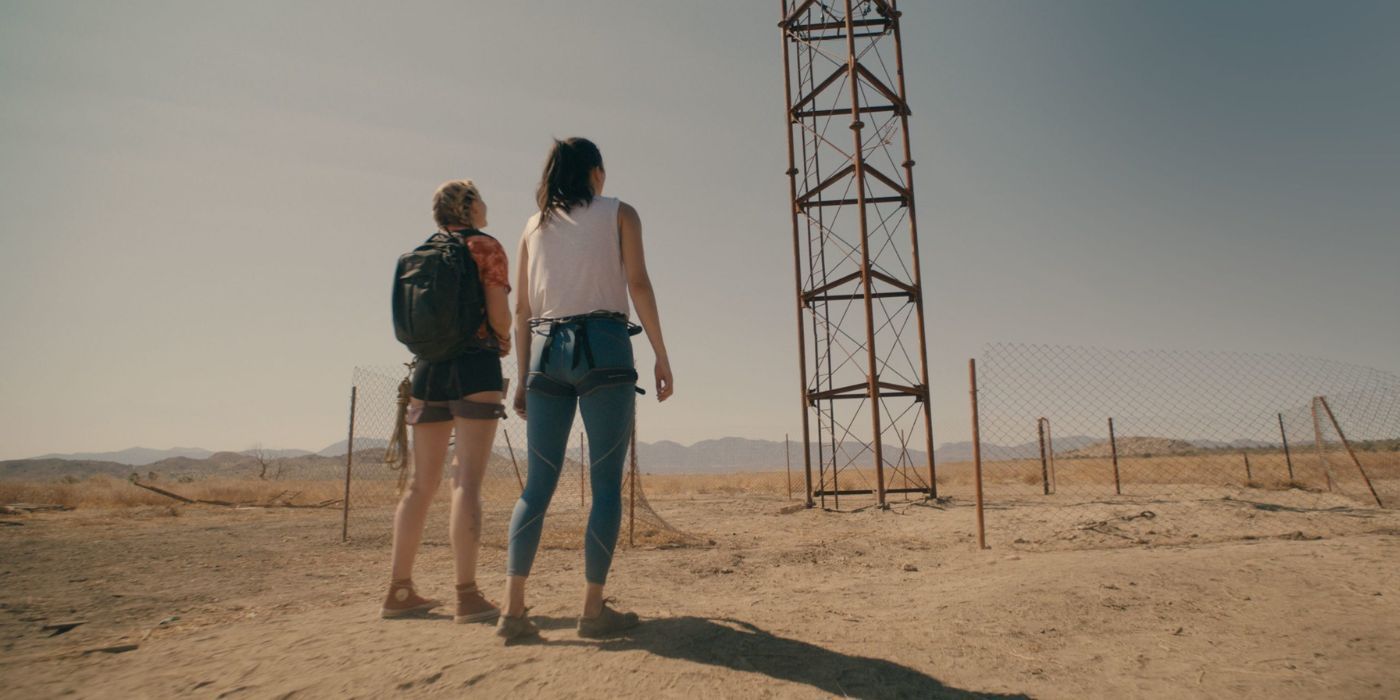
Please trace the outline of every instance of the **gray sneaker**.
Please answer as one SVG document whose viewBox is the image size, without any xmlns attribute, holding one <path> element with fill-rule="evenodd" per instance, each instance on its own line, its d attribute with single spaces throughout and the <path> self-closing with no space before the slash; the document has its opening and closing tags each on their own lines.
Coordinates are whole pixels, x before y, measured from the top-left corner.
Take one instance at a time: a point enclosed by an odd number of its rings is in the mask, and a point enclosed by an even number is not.
<svg viewBox="0 0 1400 700">
<path fill-rule="evenodd" d="M 535 639 L 539 637 L 539 629 L 524 615 L 515 617 L 504 614 L 500 614 L 497 624 L 496 633 L 507 644 Z"/>
<path fill-rule="evenodd" d="M 608 606 L 608 601 L 605 601 L 599 615 L 591 618 L 582 616 L 578 618 L 577 633 L 579 637 L 588 638 L 603 638 L 613 636 L 634 628 L 640 624 L 639 616 L 633 612 L 621 612 L 614 610 Z"/>
</svg>

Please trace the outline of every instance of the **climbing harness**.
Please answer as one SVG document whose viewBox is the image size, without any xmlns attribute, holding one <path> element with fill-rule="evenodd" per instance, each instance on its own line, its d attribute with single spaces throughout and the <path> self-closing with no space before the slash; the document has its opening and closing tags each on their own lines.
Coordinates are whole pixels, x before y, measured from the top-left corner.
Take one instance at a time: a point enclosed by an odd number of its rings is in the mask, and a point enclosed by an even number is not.
<svg viewBox="0 0 1400 700">
<path fill-rule="evenodd" d="M 531 332 L 544 338 L 538 368 L 530 373 L 526 388 L 557 396 L 583 396 L 601 387 L 638 382 L 638 374 L 634 367 L 597 367 L 589 335 L 590 322 L 600 320 L 618 321 L 624 324 L 630 337 L 642 332 L 642 327 L 629 321 L 625 314 L 607 311 L 596 311 L 586 314 L 556 318 L 536 318 L 529 321 Z M 577 368 L 585 361 L 588 369 L 582 381 L 574 386 L 557 381 L 543 374 L 560 329 L 572 330 L 574 340 L 570 368 Z M 645 389 L 634 387 L 638 394 L 646 394 Z"/>
<path fill-rule="evenodd" d="M 413 424 L 448 421 L 456 417 L 477 420 L 503 419 L 508 417 L 504 404 L 461 399 L 446 401 L 421 401 L 418 406 L 412 406 L 412 375 L 418 360 L 404 364 L 407 368 L 406 377 L 399 383 L 394 426 L 383 460 L 390 470 L 399 472 L 397 489 L 401 495 L 409 475 L 410 451 L 408 425 Z M 502 390 L 504 396 L 509 385 L 509 380 L 504 380 Z"/>
</svg>

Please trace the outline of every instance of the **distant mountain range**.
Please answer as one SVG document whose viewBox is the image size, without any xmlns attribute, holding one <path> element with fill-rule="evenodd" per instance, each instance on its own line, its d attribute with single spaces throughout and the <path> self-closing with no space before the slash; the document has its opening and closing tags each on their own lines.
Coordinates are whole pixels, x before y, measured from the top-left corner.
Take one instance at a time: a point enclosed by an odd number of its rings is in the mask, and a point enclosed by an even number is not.
<svg viewBox="0 0 1400 700">
<path fill-rule="evenodd" d="M 638 458 L 648 471 L 684 472 L 713 472 L 746 471 L 783 468 L 788 458 L 787 445 L 779 441 L 727 437 L 700 441 L 688 446 L 672 441 L 638 442 Z M 26 461 L 53 460 L 85 462 L 101 462 L 143 467 L 166 462 L 170 465 L 187 465 L 189 461 L 207 460 L 216 455 L 233 455 L 252 456 L 257 450 L 218 453 L 200 448 L 178 447 L 164 450 L 134 446 L 121 451 L 41 455 Z M 341 440 L 315 452 L 296 449 L 262 449 L 264 456 L 270 459 L 285 459 L 314 455 L 324 457 L 343 457 L 347 448 L 347 440 Z M 935 451 L 938 460 L 963 461 L 971 459 L 971 442 L 947 443 Z M 994 445 L 984 445 L 984 456 L 992 459 L 1005 458 L 1012 453 L 1022 457 L 1037 453 L 1038 445 L 1033 444 L 1007 448 Z M 860 443 L 848 442 L 836 447 L 843 459 L 859 464 L 871 461 Z M 381 438 L 356 438 L 355 451 L 386 448 L 388 441 Z M 1092 438 L 1057 438 L 1057 449 L 1074 449 Z M 923 450 L 911 450 L 908 457 L 914 464 L 924 460 Z M 791 458 L 794 463 L 801 463 L 801 447 L 793 442 Z M 831 447 L 829 442 L 820 449 L 822 454 L 830 453 Z M 517 446 L 518 457 L 524 458 L 523 447 Z M 818 458 L 818 448 L 812 446 L 813 459 Z"/>
<path fill-rule="evenodd" d="M 134 472 L 153 472 L 167 477 L 221 475 L 255 475 L 260 468 L 254 449 L 241 452 L 214 452 L 198 448 L 174 448 L 163 450 L 139 447 L 108 453 L 52 454 L 30 459 L 0 462 L 0 478 L 54 478 L 66 475 L 108 474 L 122 478 Z M 790 455 L 784 442 L 730 437 L 683 445 L 674 441 L 638 442 L 638 461 L 644 473 L 715 473 L 782 470 L 790 458 L 793 468 L 802 467 L 801 447 L 794 441 Z M 321 479 L 321 474 L 333 475 L 343 470 L 346 441 L 340 441 L 315 452 L 292 449 L 262 449 L 263 458 L 276 461 L 272 469 L 281 468 L 289 479 L 293 473 Z M 1228 442 L 1120 436 L 1120 454 L 1185 452 L 1272 447 L 1269 443 L 1244 440 Z M 1102 437 L 1066 436 L 1055 438 L 1056 454 L 1064 458 L 1092 456 L 1108 450 Z M 987 461 L 1037 458 L 1040 444 L 1034 441 L 1015 445 L 982 444 L 982 456 Z M 934 454 L 938 463 L 947 464 L 970 461 L 973 455 L 972 442 L 953 442 L 940 445 Z M 859 443 L 849 442 L 836 445 L 837 459 L 844 464 L 867 467 L 873 463 L 870 451 Z M 381 460 L 387 441 L 381 438 L 362 438 L 355 441 L 357 460 Z M 925 452 L 913 449 L 903 456 L 891 456 L 886 445 L 886 457 L 917 465 L 925 462 Z M 813 460 L 831 459 L 832 444 L 811 447 Z M 524 461 L 526 453 L 522 445 L 515 445 L 516 459 Z M 577 459 L 577 445 L 571 445 L 567 458 Z M 501 458 L 509 456 L 501 449 Z"/>
<path fill-rule="evenodd" d="M 110 452 L 54 453 L 28 458 L 34 460 L 100 461 L 136 466 L 144 466 L 172 458 L 207 459 L 217 452 L 201 448 L 183 447 L 160 449 L 141 447 L 133 447 L 122 450 Z M 276 459 L 296 457 L 314 454 L 326 456 L 344 455 L 347 442 L 343 440 L 316 452 L 300 449 L 280 449 L 254 448 L 235 453 L 251 456 L 260 451 L 267 459 Z M 377 442 L 381 447 L 388 443 L 383 440 L 357 440 L 357 447 L 368 447 Z"/>
<path fill-rule="evenodd" d="M 138 466 L 145 465 L 173 457 L 182 457 L 201 459 L 211 456 L 214 452 L 201 448 L 177 447 L 166 449 L 157 449 L 142 447 L 133 447 L 122 450 L 110 452 L 70 453 L 65 454 L 53 453 L 31 458 L 37 460 L 102 461 Z"/>
<path fill-rule="evenodd" d="M 318 451 L 314 454 L 327 457 L 344 456 L 347 450 L 348 440 L 341 440 Z M 381 438 L 358 438 L 354 441 L 357 452 L 361 450 L 373 448 L 380 449 L 387 447 L 389 441 Z"/>
<path fill-rule="evenodd" d="M 216 452 L 204 457 L 175 456 L 141 465 L 136 465 L 98 460 L 72 460 L 48 457 L 42 458 L 0 461 L 0 480 L 38 480 L 86 477 L 100 474 L 122 479 L 134 474 L 144 479 L 161 481 L 204 478 L 214 476 L 238 478 L 258 478 L 264 467 L 254 455 L 237 452 Z M 342 478 L 346 462 L 343 457 L 328 457 L 297 451 L 299 455 L 283 457 L 268 457 L 267 478 L 320 480 Z M 383 449 L 356 450 L 356 463 L 372 463 L 383 459 Z"/>
</svg>

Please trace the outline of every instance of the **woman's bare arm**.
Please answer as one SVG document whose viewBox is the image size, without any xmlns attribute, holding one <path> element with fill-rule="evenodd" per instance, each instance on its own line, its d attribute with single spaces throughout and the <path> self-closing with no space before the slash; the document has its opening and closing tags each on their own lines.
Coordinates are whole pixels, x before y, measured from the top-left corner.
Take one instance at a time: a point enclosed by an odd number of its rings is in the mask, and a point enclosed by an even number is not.
<svg viewBox="0 0 1400 700">
<path fill-rule="evenodd" d="M 664 402 L 673 392 L 673 379 L 659 317 L 659 311 L 654 291 L 646 266 L 642 238 L 642 226 L 636 210 L 626 203 L 619 203 L 619 225 L 623 266 L 627 278 L 631 299 L 656 357 L 655 375 L 657 399 Z"/>
<path fill-rule="evenodd" d="M 515 288 L 517 292 L 515 319 L 517 366 L 517 384 L 514 397 L 514 409 L 519 416 L 526 417 L 526 381 L 528 377 L 532 335 L 529 328 L 529 321 L 532 317 L 529 299 L 529 266 L 526 239 L 522 236 L 517 255 L 517 279 Z"/>
<path fill-rule="evenodd" d="M 509 307 L 508 292 L 505 287 L 491 286 L 485 288 L 486 311 L 490 328 L 500 344 L 501 353 L 503 357 L 511 351 L 511 332 L 512 319 Z"/>
</svg>

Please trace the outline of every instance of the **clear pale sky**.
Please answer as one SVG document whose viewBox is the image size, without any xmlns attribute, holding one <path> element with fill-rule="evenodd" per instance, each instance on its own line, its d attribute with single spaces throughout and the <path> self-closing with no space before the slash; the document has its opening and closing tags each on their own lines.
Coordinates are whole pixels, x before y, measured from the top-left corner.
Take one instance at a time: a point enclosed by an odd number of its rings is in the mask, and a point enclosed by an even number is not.
<svg viewBox="0 0 1400 700">
<path fill-rule="evenodd" d="M 0 20 L 0 458 L 129 447 L 322 447 L 342 437 L 352 367 L 402 362 L 389 322 L 388 291 L 394 257 L 430 233 L 429 197 L 445 178 L 475 178 L 490 206 L 490 230 L 513 254 L 551 136 L 587 135 L 601 145 L 608 168 L 607 190 L 640 210 L 678 386 L 673 402 L 642 408 L 641 439 L 687 442 L 726 435 L 778 439 L 799 426 L 777 1 L 19 3 L 2 0 Z M 1293 352 L 1400 370 L 1400 4 L 1389 2 L 905 2 L 903 8 L 937 441 L 967 439 L 965 363 L 987 341 Z M 651 355 L 638 344 L 644 376 Z"/>
</svg>

